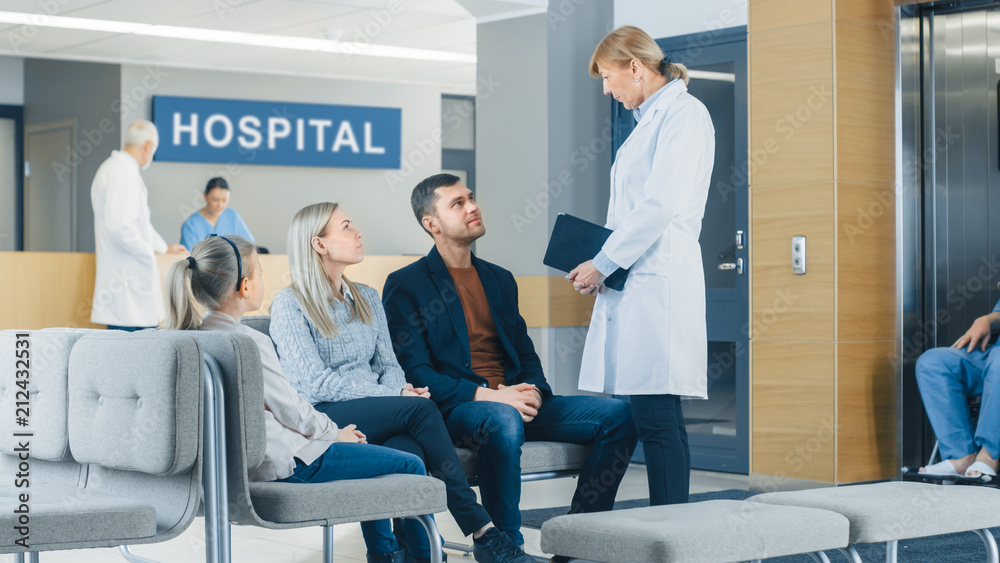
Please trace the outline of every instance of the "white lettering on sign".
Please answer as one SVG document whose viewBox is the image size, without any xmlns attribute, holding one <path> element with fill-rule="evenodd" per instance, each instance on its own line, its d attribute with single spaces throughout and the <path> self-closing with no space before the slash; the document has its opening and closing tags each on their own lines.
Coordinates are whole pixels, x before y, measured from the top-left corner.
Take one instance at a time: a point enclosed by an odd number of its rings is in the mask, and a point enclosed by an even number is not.
<svg viewBox="0 0 1000 563">
<path fill-rule="evenodd" d="M 244 148 L 250 150 L 254 150 L 260 147 L 263 137 L 259 130 L 261 124 L 260 120 L 255 116 L 249 115 L 242 117 L 239 121 L 239 127 L 242 134 L 239 138 L 239 144 Z"/>
<path fill-rule="evenodd" d="M 197 114 L 190 114 L 190 124 L 184 125 L 181 121 L 182 117 L 180 113 L 174 113 L 173 128 L 174 132 L 173 139 L 173 145 L 181 145 L 181 135 L 188 132 L 191 136 L 190 147 L 198 146 L 198 135 L 197 130 L 198 118 Z"/>
<path fill-rule="evenodd" d="M 191 147 L 198 146 L 202 136 L 210 146 L 218 148 L 228 146 L 235 138 L 240 146 L 249 150 L 258 149 L 266 141 L 268 149 L 275 149 L 279 141 L 294 136 L 296 151 L 305 151 L 308 144 L 314 146 L 317 152 L 325 152 L 327 144 L 326 131 L 334 126 L 334 121 L 327 119 L 308 119 L 298 118 L 293 122 L 283 117 L 271 117 L 267 119 L 266 131 L 262 131 L 262 121 L 257 117 L 249 114 L 240 118 L 235 128 L 231 119 L 223 114 L 212 114 L 199 126 L 199 115 L 193 113 L 186 116 L 176 111 L 173 115 L 173 145 L 181 145 L 184 141 Z M 340 124 L 328 151 L 336 153 L 348 149 L 355 154 L 363 151 L 351 122 L 343 119 Z M 386 149 L 373 143 L 373 123 L 366 121 L 363 128 L 362 144 L 364 154 L 383 155 Z M 239 134 L 235 135 L 237 127 Z"/>
</svg>

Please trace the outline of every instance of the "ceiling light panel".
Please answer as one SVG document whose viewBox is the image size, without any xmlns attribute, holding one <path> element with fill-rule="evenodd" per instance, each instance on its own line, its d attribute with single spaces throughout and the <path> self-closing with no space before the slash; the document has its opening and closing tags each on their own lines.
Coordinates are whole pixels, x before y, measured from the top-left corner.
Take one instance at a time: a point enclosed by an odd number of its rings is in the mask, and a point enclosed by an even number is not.
<svg viewBox="0 0 1000 563">
<path fill-rule="evenodd" d="M 107 32 L 59 29 L 36 27 L 25 33 L 20 26 L 0 33 L 0 50 L 15 56 L 30 56 L 34 53 L 43 54 L 56 52 L 78 45 L 94 42 L 115 35 Z"/>
<path fill-rule="evenodd" d="M 108 20 L 150 24 L 175 24 L 179 21 L 200 15 L 210 15 L 218 19 L 214 12 L 218 5 L 226 5 L 226 0 L 215 1 L 197 0 L 173 0 L 156 2 L 129 0 L 108 0 L 94 5 L 82 8 L 76 8 L 75 3 L 68 2 L 66 11 L 60 15 L 89 19 Z"/>
<path fill-rule="evenodd" d="M 210 13 L 180 21 L 176 25 L 202 28 L 259 33 L 280 31 L 279 35 L 300 35 L 284 30 L 297 26 L 359 11 L 356 7 L 326 4 L 311 4 L 290 0 L 263 0 L 249 4 L 240 4 L 230 9 Z M 310 30 L 308 37 L 320 38 L 323 36 Z M 222 4 L 228 7 L 225 0 L 221 0 Z"/>
</svg>

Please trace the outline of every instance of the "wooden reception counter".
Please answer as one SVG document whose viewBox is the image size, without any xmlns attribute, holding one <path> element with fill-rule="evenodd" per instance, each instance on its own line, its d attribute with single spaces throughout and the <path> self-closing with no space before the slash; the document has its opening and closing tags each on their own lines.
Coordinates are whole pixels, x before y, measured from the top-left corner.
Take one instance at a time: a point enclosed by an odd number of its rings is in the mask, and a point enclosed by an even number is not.
<svg viewBox="0 0 1000 563">
<path fill-rule="evenodd" d="M 4 296 L 0 310 L 0 329 L 40 329 L 48 326 L 104 328 L 89 322 L 93 295 L 95 271 L 94 253 L 16 252 L 0 252 L 0 295 Z M 518 276 L 521 313 L 530 327 L 587 326 L 593 305 L 593 297 L 579 296 L 560 276 Z M 363 262 L 347 269 L 346 273 L 352 280 L 369 285 L 381 292 L 385 279 L 391 272 L 417 260 L 417 256 L 367 256 Z M 271 301 L 276 294 L 290 284 L 287 255 L 260 255 L 266 294 L 262 310 L 254 314 L 266 314 Z M 183 258 L 179 255 L 156 255 L 162 282 L 171 264 Z"/>
</svg>

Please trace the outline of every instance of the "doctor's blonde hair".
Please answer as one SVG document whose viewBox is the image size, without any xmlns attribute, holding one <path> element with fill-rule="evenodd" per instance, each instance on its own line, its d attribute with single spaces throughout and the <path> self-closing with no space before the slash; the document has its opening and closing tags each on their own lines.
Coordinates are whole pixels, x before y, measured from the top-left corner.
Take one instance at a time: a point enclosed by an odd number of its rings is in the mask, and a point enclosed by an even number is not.
<svg viewBox="0 0 1000 563">
<path fill-rule="evenodd" d="M 681 79 L 685 84 L 689 83 L 688 71 L 685 65 L 678 63 L 670 63 L 666 61 L 664 53 L 653 39 L 640 28 L 633 26 L 623 26 L 607 34 L 596 47 L 590 60 L 589 71 L 592 76 L 599 79 L 598 65 L 624 68 L 633 60 L 639 61 L 648 69 L 664 76 L 669 81 L 675 79 Z"/>
<path fill-rule="evenodd" d="M 322 336 L 333 339 L 340 332 L 328 306 L 338 300 L 347 303 L 351 312 L 350 322 L 356 319 L 369 325 L 374 319 L 372 307 L 362 294 L 361 286 L 342 276 L 343 283 L 349 288 L 353 298 L 353 304 L 336 292 L 324 269 L 320 256 L 312 247 L 312 238 L 323 236 L 333 213 L 338 207 L 337 203 L 324 202 L 307 206 L 296 213 L 289 228 L 287 243 L 292 291 L 306 315 Z"/>
</svg>

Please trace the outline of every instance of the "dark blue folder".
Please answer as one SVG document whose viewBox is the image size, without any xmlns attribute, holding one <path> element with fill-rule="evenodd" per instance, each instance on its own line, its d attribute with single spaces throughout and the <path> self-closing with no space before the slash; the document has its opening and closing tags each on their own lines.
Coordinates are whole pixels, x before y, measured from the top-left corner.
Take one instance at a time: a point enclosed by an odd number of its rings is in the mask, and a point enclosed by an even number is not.
<svg viewBox="0 0 1000 563">
<path fill-rule="evenodd" d="M 557 217 L 543 261 L 545 265 L 568 272 L 584 262 L 591 260 L 601 251 L 603 245 L 612 232 L 604 227 L 561 212 Z M 620 268 L 608 277 L 604 283 L 607 288 L 621 291 L 624 287 L 629 270 Z"/>
</svg>

